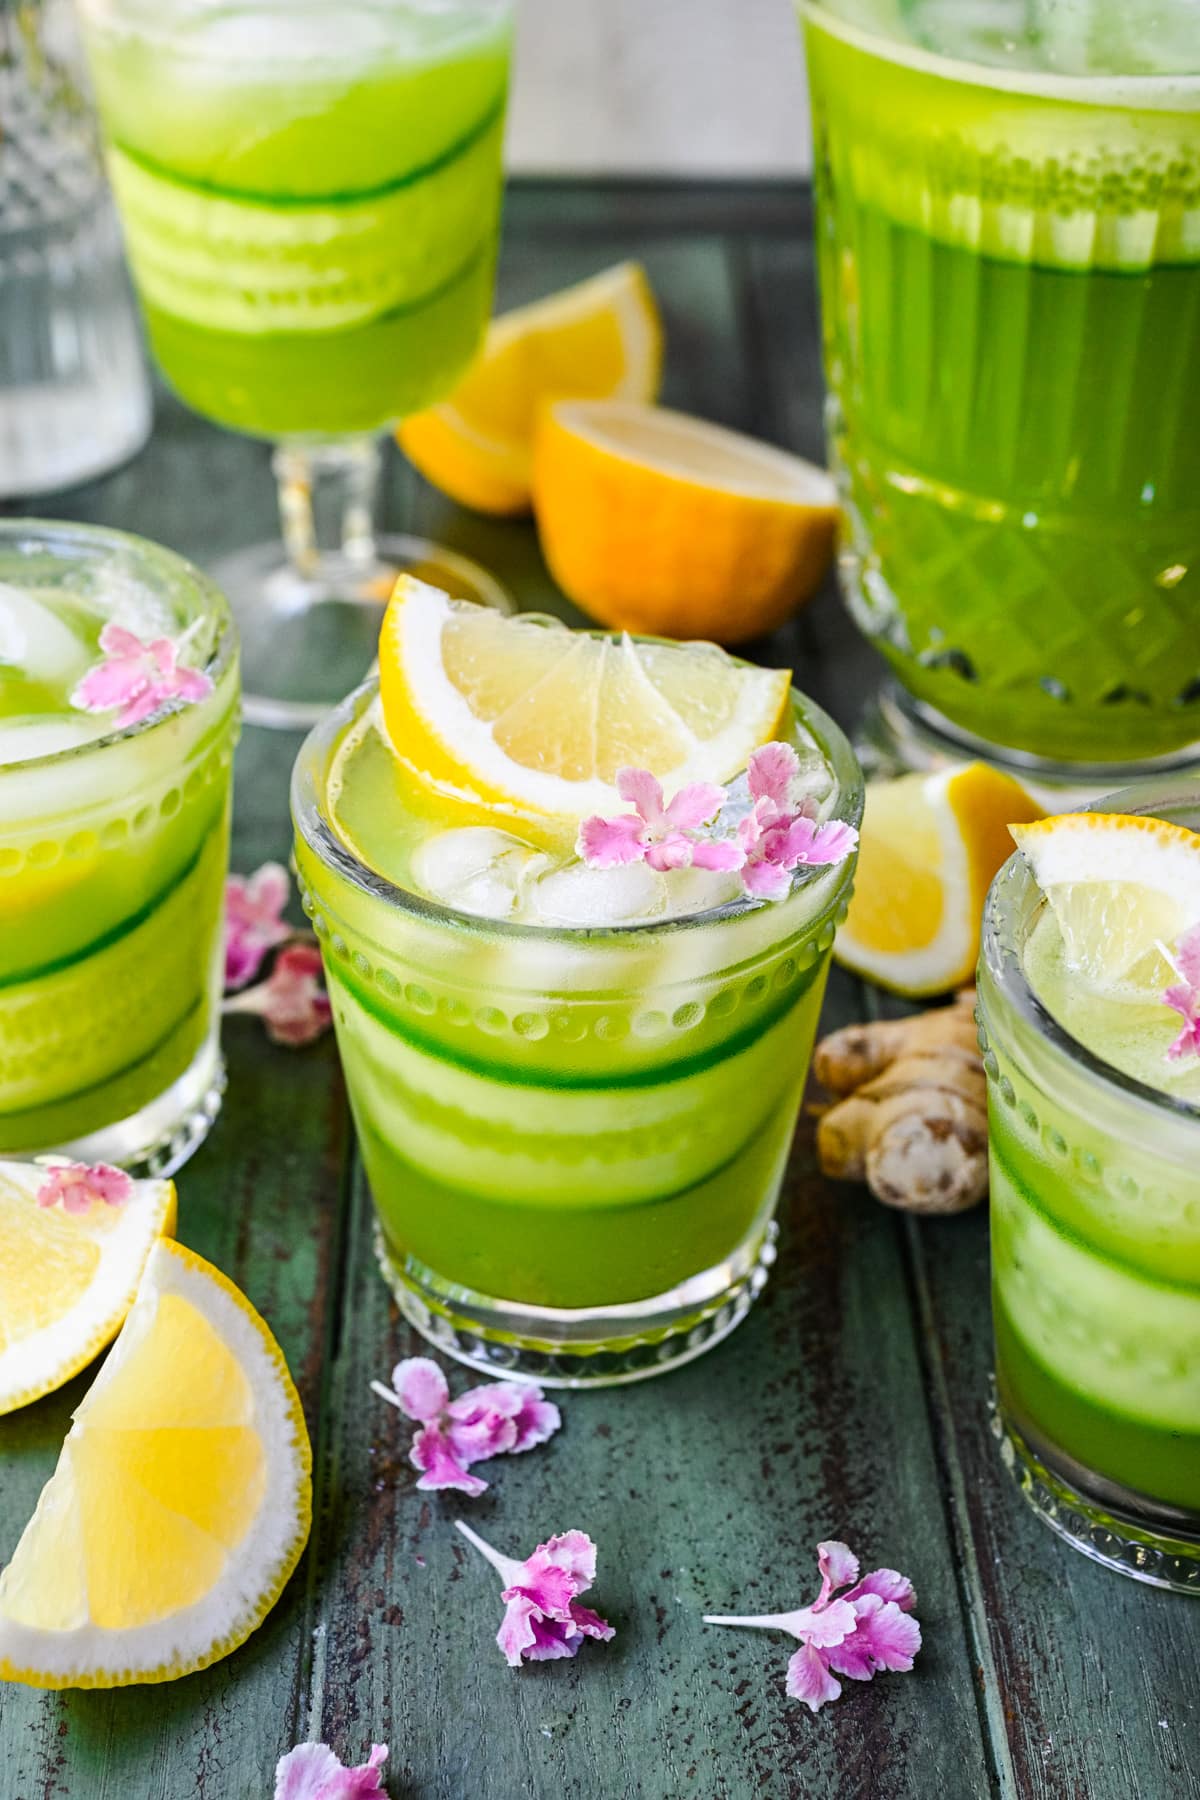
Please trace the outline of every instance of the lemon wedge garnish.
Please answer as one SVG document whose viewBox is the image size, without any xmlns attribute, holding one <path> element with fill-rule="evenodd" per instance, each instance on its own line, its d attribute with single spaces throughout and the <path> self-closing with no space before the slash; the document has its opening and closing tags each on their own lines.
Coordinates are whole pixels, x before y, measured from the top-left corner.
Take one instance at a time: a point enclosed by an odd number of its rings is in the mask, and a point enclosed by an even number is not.
<svg viewBox="0 0 1200 1800">
<path fill-rule="evenodd" d="M 656 305 L 643 268 L 628 261 L 547 298 L 498 317 L 491 325 L 482 351 L 448 399 L 403 421 L 396 434 L 407 456 L 432 484 L 464 505 L 487 512 L 505 514 L 527 511 L 531 500 L 531 448 L 538 409 L 547 396 L 615 396 L 648 401 L 657 393 L 662 361 L 662 330 Z"/>
<path fill-rule="evenodd" d="M 868 783 L 854 892 L 848 916 L 835 941 L 835 957 L 848 968 L 896 992 L 915 997 L 947 991 L 971 979 L 978 959 L 983 901 L 991 881 L 1011 852 L 1010 822 L 1041 819 L 1042 809 L 1016 781 L 980 762 Z"/>
<path fill-rule="evenodd" d="M 57 1389 L 94 1359 L 116 1335 L 132 1305 L 148 1257 L 157 1239 L 173 1232 L 177 1200 L 172 1182 L 137 1181 L 129 1198 L 114 1207 L 97 1198 L 86 1212 L 68 1213 L 59 1205 L 43 1209 L 35 1199 L 48 1170 L 30 1162 L 0 1162 L 0 1414 L 5 1414 Z"/>
<path fill-rule="evenodd" d="M 1154 817 L 1094 812 L 1057 815 L 1014 829 L 1012 834 L 1053 911 L 1061 933 L 1068 968 L 1099 990 L 1155 997 L 1175 976 L 1161 949 L 1200 921 L 1200 834 Z"/>
<path fill-rule="evenodd" d="M 791 672 L 766 670 L 734 660 L 712 644 L 657 644 L 571 631 L 551 621 L 505 617 L 490 609 L 459 601 L 403 575 L 385 615 L 379 648 L 382 711 L 392 745 L 405 764 L 452 805 L 487 823 L 514 813 L 557 838 L 589 813 L 625 810 L 614 784 L 618 769 L 627 766 L 649 768 L 670 790 L 692 781 L 725 782 L 745 767 L 753 750 L 776 734 L 788 706 Z"/>
<path fill-rule="evenodd" d="M 188 1250 L 163 1239 L 151 1251 L 136 1301 L 104 1366 L 78 1409 L 55 1470 L 0 1580 L 0 1678 L 40 1687 L 105 1687 L 169 1680 L 206 1666 L 235 1649 L 265 1617 L 297 1564 L 311 1521 L 311 1451 L 300 1403 L 279 1347 L 246 1298 L 220 1273 Z"/>
</svg>

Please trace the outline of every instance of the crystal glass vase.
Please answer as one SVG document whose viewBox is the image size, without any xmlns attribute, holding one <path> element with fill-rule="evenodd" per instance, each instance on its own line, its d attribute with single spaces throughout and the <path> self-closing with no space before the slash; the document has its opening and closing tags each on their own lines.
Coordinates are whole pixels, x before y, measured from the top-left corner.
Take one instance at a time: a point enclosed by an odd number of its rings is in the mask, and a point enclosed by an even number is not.
<svg viewBox="0 0 1200 1800">
<path fill-rule="evenodd" d="M 252 547 L 216 569 L 242 629 L 248 719 L 278 726 L 309 723 L 362 678 L 373 659 L 381 603 L 403 566 L 466 598 L 503 601 L 497 583 L 467 560 L 419 540 L 381 541 L 374 528 L 381 432 L 446 395 L 480 343 L 491 306 L 501 193 L 501 160 L 511 24 L 507 0 L 78 0 L 128 253 L 155 356 L 171 387 L 197 412 L 223 426 L 274 440 L 284 543 Z"/>
<path fill-rule="evenodd" d="M 902 725 L 950 755 L 983 754 L 1099 793 L 1136 769 L 1192 757 L 1200 731 L 1200 440 L 1193 414 L 1200 383 L 1200 32 L 1194 0 L 816 0 L 802 7 L 814 122 L 818 254 L 829 394 L 828 435 L 846 514 L 841 578 L 851 613 L 893 668 Z"/>
</svg>

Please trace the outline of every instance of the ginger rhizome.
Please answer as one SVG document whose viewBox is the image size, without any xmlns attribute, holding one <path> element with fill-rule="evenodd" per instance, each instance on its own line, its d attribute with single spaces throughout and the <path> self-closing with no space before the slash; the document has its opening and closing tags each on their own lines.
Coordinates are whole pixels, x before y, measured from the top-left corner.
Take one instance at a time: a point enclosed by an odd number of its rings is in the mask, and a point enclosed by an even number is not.
<svg viewBox="0 0 1200 1800">
<path fill-rule="evenodd" d="M 818 1121 L 817 1148 L 823 1173 L 835 1179 L 863 1180 L 884 1204 L 918 1213 L 954 1213 L 973 1206 L 985 1196 L 988 1184 L 986 1086 L 974 1019 L 974 990 L 963 990 L 949 1006 L 898 1020 L 870 1022 L 837 1030 L 816 1046 L 813 1071 L 829 1092 L 839 1097 Z"/>
</svg>

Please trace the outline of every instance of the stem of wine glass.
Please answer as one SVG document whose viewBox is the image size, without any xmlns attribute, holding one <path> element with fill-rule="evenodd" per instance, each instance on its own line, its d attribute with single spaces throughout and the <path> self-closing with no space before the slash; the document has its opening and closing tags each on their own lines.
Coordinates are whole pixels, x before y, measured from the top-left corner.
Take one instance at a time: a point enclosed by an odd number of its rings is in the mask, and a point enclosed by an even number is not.
<svg viewBox="0 0 1200 1800">
<path fill-rule="evenodd" d="M 296 440 L 279 444 L 272 458 L 277 481 L 283 540 L 291 565 L 300 574 L 311 579 L 322 565 L 331 563 L 363 574 L 377 564 L 375 522 L 382 456 L 378 439 L 370 435 L 326 440 Z"/>
</svg>

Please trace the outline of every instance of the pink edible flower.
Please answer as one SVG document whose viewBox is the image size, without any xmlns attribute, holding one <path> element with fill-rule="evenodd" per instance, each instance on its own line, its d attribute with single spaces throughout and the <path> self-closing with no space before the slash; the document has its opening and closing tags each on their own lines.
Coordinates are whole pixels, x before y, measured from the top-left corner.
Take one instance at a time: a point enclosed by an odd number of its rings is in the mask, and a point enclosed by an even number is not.
<svg viewBox="0 0 1200 1800">
<path fill-rule="evenodd" d="M 1180 1014 L 1184 1022 L 1182 1028 L 1167 1050 L 1166 1055 L 1169 1060 L 1177 1061 L 1189 1054 L 1200 1054 L 1200 924 L 1190 928 L 1178 941 L 1174 955 L 1164 952 L 1179 978 L 1179 982 L 1167 988 L 1161 996 L 1163 1004 Z"/>
<path fill-rule="evenodd" d="M 118 1206 L 126 1202 L 133 1194 L 133 1183 L 127 1172 L 108 1164 L 89 1165 L 56 1158 L 41 1159 L 48 1173 L 36 1193 L 37 1205 L 48 1208 L 61 1201 L 64 1211 L 70 1214 L 85 1214 L 95 1202 L 101 1202 L 110 1206 Z"/>
<path fill-rule="evenodd" d="M 153 715 L 171 699 L 194 703 L 210 695 L 214 685 L 206 673 L 178 665 L 178 645 L 165 636 L 146 643 L 126 628 L 110 621 L 100 631 L 99 647 L 105 657 L 83 677 L 70 697 L 72 706 L 95 714 L 119 709 L 114 726 L 123 730 Z"/>
<path fill-rule="evenodd" d="M 421 1475 L 416 1487 L 429 1491 L 453 1489 L 476 1498 L 489 1484 L 468 1472 L 471 1464 L 503 1454 L 519 1454 L 547 1441 L 561 1426 L 559 1407 L 545 1400 L 541 1388 L 531 1383 L 507 1382 L 479 1386 L 451 1401 L 445 1374 L 431 1359 L 420 1357 L 403 1360 L 393 1369 L 391 1389 L 373 1380 L 371 1389 L 421 1427 L 413 1436 L 410 1459 Z"/>
<path fill-rule="evenodd" d="M 607 819 L 594 815 L 581 822 L 576 851 L 591 868 L 602 869 L 643 861 L 656 872 L 695 866 L 714 870 L 738 867 L 736 847 L 727 840 L 701 840 L 693 834 L 713 820 L 726 799 L 725 789 L 710 783 L 696 783 L 683 787 L 664 808 L 662 786 L 648 769 L 623 768 L 617 772 L 616 785 L 621 798 L 635 808 L 634 812 Z"/>
<path fill-rule="evenodd" d="M 262 1016 L 269 1036 L 275 1043 L 299 1048 L 314 1041 L 330 1026 L 332 1016 L 330 1000 L 322 984 L 322 962 L 319 949 L 315 943 L 301 941 L 287 946 L 279 953 L 268 979 L 224 1002 L 223 1011 L 253 1013 Z"/>
<path fill-rule="evenodd" d="M 895 1570 L 883 1568 L 859 1579 L 859 1561 L 840 1541 L 824 1541 L 817 1546 L 821 1585 L 817 1598 L 810 1606 L 788 1614 L 749 1616 L 705 1616 L 705 1623 L 782 1630 L 801 1640 L 801 1646 L 788 1663 L 786 1690 L 789 1696 L 802 1700 L 813 1712 L 842 1693 L 834 1672 L 856 1681 L 869 1681 L 878 1671 L 909 1671 L 922 1640 L 918 1621 L 911 1615 L 917 1599 L 911 1582 Z"/>
<path fill-rule="evenodd" d="M 859 836 L 853 827 L 834 820 L 820 826 L 803 813 L 773 819 L 774 805 L 770 800 L 758 801 L 751 813 L 739 822 L 736 838 L 744 854 L 741 871 L 745 891 L 756 899 L 778 900 L 786 897 L 791 887 L 790 874 L 798 867 L 841 863 L 854 850 Z"/>
<path fill-rule="evenodd" d="M 227 879 L 225 893 L 225 986 L 227 990 L 241 989 L 257 974 L 268 951 L 287 940 L 292 930 L 282 916 L 289 897 L 290 883 L 287 871 L 277 862 L 266 862 L 248 877 L 232 873 Z"/>
<path fill-rule="evenodd" d="M 510 1667 L 518 1667 L 522 1661 L 552 1660 L 576 1656 L 586 1637 L 609 1642 L 615 1635 L 615 1629 L 590 1608 L 580 1605 L 577 1597 L 594 1583 L 596 1568 L 596 1547 L 585 1533 L 574 1529 L 540 1544 L 523 1564 L 496 1552 L 462 1521 L 455 1521 L 458 1529 L 499 1573 L 505 1584 L 501 1597 L 507 1610 L 496 1639 Z"/>
<path fill-rule="evenodd" d="M 277 1763 L 274 1800 L 372 1800 L 376 1797 L 387 1800 L 379 1773 L 388 1755 L 387 1745 L 373 1744 L 367 1763 L 354 1768 L 347 1768 L 327 1745 L 316 1743 L 306 1743 L 296 1746 Z"/>
</svg>

